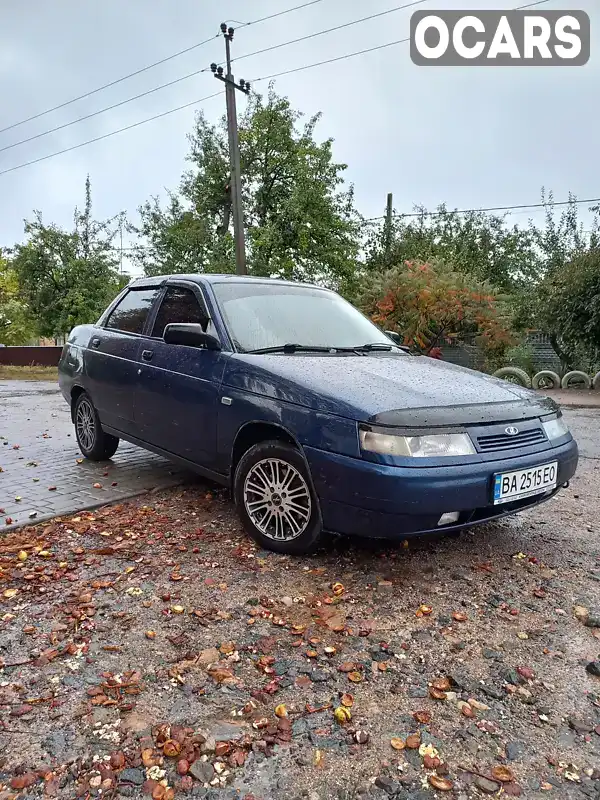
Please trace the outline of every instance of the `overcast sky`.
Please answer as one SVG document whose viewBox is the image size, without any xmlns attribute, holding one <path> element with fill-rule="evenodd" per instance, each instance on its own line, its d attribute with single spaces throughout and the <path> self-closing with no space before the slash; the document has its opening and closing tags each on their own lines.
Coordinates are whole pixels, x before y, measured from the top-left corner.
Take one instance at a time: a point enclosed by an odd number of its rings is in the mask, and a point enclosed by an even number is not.
<svg viewBox="0 0 600 800">
<path fill-rule="evenodd" d="M 592 33 L 591 59 L 586 67 L 426 68 L 411 64 L 408 43 L 277 79 L 276 90 L 289 96 L 294 107 L 308 114 L 324 112 L 316 135 L 335 138 L 334 157 L 348 164 L 347 179 L 355 184 L 357 208 L 368 217 L 382 214 L 389 191 L 399 212 L 412 210 L 414 204 L 466 208 L 539 202 L 541 185 L 552 189 L 558 201 L 572 192 L 582 199 L 600 196 L 600 160 L 598 156 L 598 94 L 600 83 L 600 6 L 597 0 L 550 0 L 539 9 L 584 10 L 591 16 Z M 234 0 L 221 4 L 187 0 L 103 0 L 100 4 L 78 0 L 1 0 L 0 59 L 1 129 L 217 34 L 222 17 L 244 23 L 300 4 L 303 0 Z M 86 173 L 91 175 L 95 215 L 104 218 L 124 210 L 134 219 L 137 207 L 152 195 L 177 186 L 188 147 L 186 135 L 193 127 L 194 108 L 188 108 L 118 135 L 0 176 L 0 247 L 23 239 L 23 219 L 39 208 L 47 221 L 70 227 L 74 206 L 82 203 Z M 0 171 L 102 135 L 217 91 L 222 86 L 208 72 L 31 142 L 0 152 Z M 408 37 L 411 8 L 356 26 L 239 61 L 235 76 L 251 79 Z M 1 148 L 88 114 L 223 59 L 223 41 L 215 41 L 92 96 L 0 134 Z M 397 6 L 408 0 L 323 0 L 310 7 L 238 31 L 233 44 L 234 57 Z M 513 8 L 508 0 L 427 0 L 418 9 Z M 221 95 L 202 104 L 209 119 L 216 120 L 225 110 Z M 533 214 L 527 213 L 511 217 L 520 224 Z"/>
</svg>

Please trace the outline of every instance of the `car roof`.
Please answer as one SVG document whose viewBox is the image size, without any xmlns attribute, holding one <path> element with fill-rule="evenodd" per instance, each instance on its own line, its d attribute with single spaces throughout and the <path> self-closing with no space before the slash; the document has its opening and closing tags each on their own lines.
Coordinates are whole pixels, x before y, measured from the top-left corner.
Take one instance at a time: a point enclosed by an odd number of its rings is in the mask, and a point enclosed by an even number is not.
<svg viewBox="0 0 600 800">
<path fill-rule="evenodd" d="M 314 288 L 327 288 L 304 282 L 288 281 L 277 278 L 273 278 L 244 275 L 222 274 L 204 273 L 198 274 L 172 274 L 149 277 L 138 278 L 133 280 L 129 283 L 129 287 L 136 287 L 136 288 L 161 286 L 166 282 L 170 280 L 183 280 L 200 284 L 210 284 L 226 282 L 240 283 L 259 282 L 279 285 L 302 286 Z"/>
</svg>

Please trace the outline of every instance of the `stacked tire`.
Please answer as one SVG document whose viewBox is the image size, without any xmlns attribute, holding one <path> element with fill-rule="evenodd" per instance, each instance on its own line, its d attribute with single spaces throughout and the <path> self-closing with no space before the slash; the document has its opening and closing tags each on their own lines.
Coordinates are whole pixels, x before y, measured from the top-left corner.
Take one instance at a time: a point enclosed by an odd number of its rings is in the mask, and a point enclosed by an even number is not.
<svg viewBox="0 0 600 800">
<path fill-rule="evenodd" d="M 493 376 L 521 386 L 525 388 L 532 388 L 532 382 L 530 376 L 522 369 L 515 367 L 505 367 L 494 371 Z"/>
<path fill-rule="evenodd" d="M 546 391 L 562 389 L 588 389 L 600 390 L 600 371 L 592 378 L 583 371 L 573 370 L 566 373 L 562 378 L 555 372 L 551 370 L 541 370 L 531 378 L 525 371 L 517 367 L 505 367 L 494 371 L 493 376 L 521 386 L 525 388 Z"/>
</svg>

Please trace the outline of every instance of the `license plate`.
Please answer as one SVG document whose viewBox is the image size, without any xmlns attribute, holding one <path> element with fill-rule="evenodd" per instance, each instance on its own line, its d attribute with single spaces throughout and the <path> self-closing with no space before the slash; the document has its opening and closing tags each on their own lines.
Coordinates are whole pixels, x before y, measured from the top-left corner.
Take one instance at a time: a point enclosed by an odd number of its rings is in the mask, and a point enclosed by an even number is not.
<svg viewBox="0 0 600 800">
<path fill-rule="evenodd" d="M 497 474 L 494 479 L 494 501 L 495 505 L 528 497 L 543 493 L 557 486 L 558 462 L 552 462 L 540 466 L 527 469 Z"/>
</svg>

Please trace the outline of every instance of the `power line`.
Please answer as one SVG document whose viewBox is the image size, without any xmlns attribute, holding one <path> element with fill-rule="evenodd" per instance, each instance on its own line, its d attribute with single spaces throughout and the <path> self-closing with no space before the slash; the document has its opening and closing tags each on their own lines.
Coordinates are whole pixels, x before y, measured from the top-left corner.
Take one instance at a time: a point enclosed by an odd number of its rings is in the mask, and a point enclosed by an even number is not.
<svg viewBox="0 0 600 800">
<path fill-rule="evenodd" d="M 411 2 L 355 20 L 332 27 L 331 28 L 319 31 L 285 42 L 273 45 L 232 59 L 232 63 L 257 55 L 272 51 L 288 45 L 306 41 L 317 37 L 344 29 L 368 21 L 378 18 L 421 4 L 427 0 L 413 0 Z"/>
<path fill-rule="evenodd" d="M 393 215 L 395 219 L 422 217 L 436 217 L 460 214 L 481 213 L 500 211 L 505 211 L 509 212 L 515 210 L 532 209 L 545 208 L 549 206 L 558 206 L 600 203 L 600 197 L 589 199 L 577 199 L 573 198 L 568 200 L 533 204 L 521 204 L 482 208 L 473 208 L 460 210 L 427 212 L 427 211 L 398 214 Z M 367 219 L 366 222 L 377 221 L 381 219 L 385 219 L 385 216 L 380 216 Z"/>
<path fill-rule="evenodd" d="M 116 85 L 185 54 L 201 47 L 219 38 L 220 34 L 215 34 L 209 38 L 183 49 L 132 72 L 71 99 L 0 129 L 0 134 L 46 115 Z M 321 0 L 311 0 L 300 5 L 242 24 L 240 28 L 258 24 L 307 7 L 323 1 Z"/>
<path fill-rule="evenodd" d="M 112 110 L 163 89 L 195 76 L 201 73 L 209 71 L 209 68 L 204 68 L 188 74 L 124 100 L 103 108 L 91 113 L 66 123 L 57 126 L 30 137 L 0 148 L 0 153 L 6 151 L 64 129 L 73 125 L 87 120 L 106 112 Z"/>
<path fill-rule="evenodd" d="M 258 78 L 249 82 L 254 84 L 263 81 L 290 74 L 339 61 L 380 50 L 409 41 L 409 38 L 402 39 L 365 49 L 357 51 L 341 56 L 335 57 L 311 64 L 298 67 Z"/>
<path fill-rule="evenodd" d="M 0 176 L 74 150 L 129 130 L 139 126 L 200 103 L 221 93 L 216 93 L 169 110 L 92 139 L 33 160 L 19 164 L 13 167 L 0 171 Z M 408 40 L 404 39 L 364 50 L 358 51 L 331 59 L 299 67 L 279 74 L 287 74 L 320 66 L 324 64 L 342 60 L 382 49 Z M 254 83 L 266 80 L 273 76 L 265 76 L 254 81 Z"/>
<path fill-rule="evenodd" d="M 102 140 L 137 127 L 147 123 L 192 106 L 197 105 L 205 100 L 215 97 L 219 94 L 217 93 L 177 107 L 92 139 L 33 160 L 16 165 L 0 172 L 0 176 L 40 162 Z M 408 42 L 409 38 L 402 39 L 321 61 L 255 79 L 253 83 L 259 82 L 277 77 L 339 61 L 380 50 L 403 43 Z M 541 5 L 549 0 L 536 0 L 536 2 L 522 6 L 514 10 L 519 10 L 536 5 Z M 279 12 L 280 15 L 287 12 Z M 371 222 L 379 218 L 373 218 Z M 254 23 L 245 23 L 249 25 Z M 300 8 L 305 6 L 297 6 Z"/>
<path fill-rule="evenodd" d="M 185 104 L 121 128 L 86 141 L 24 163 L 15 166 L 2 171 L 0 171 L 0 176 L 17 170 L 46 160 L 80 148 L 93 143 L 103 140 L 112 136 L 129 130 L 184 109 L 197 105 L 207 100 L 222 95 L 218 92 L 205 97 Z"/>
<path fill-rule="evenodd" d="M 0 153 L 41 138 L 114 109 L 176 84 L 210 70 L 208 67 L 192 72 L 119 102 L 78 118 L 0 148 Z M 412 2 L 372 15 L 302 37 L 284 42 L 250 53 L 241 56 L 237 59 L 233 59 L 232 62 L 277 49 L 345 28 L 423 3 L 426 0 L 414 0 Z M 255 24 L 268 18 L 264 18 L 253 23 L 246 23 L 245 26 Z M 322 0 L 313 0 L 312 4 Z M 279 12 L 278 16 L 288 12 Z M 277 74 L 289 74 L 286 72 Z"/>
</svg>

